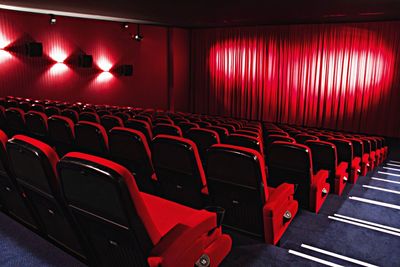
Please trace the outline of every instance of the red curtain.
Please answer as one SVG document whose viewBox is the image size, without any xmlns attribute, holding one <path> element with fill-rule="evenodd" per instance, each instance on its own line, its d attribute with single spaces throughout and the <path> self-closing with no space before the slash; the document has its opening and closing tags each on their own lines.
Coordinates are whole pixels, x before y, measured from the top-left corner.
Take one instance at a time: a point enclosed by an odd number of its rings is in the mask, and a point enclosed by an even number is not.
<svg viewBox="0 0 400 267">
<path fill-rule="evenodd" d="M 400 54 L 400 22 L 382 22 L 376 23 L 303 25 L 205 29 L 197 29 L 192 31 L 191 75 L 192 79 L 191 94 L 193 112 L 233 116 L 233 117 L 359 132 L 396 137 L 400 137 L 400 77 L 399 72 Z"/>
</svg>

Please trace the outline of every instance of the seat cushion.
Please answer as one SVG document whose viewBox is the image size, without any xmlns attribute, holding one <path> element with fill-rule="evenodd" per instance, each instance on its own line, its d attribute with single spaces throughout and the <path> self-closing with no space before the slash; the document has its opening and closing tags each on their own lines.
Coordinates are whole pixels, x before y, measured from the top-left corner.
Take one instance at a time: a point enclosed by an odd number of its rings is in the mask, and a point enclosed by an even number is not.
<svg viewBox="0 0 400 267">
<path fill-rule="evenodd" d="M 197 227 L 200 235 L 216 227 L 216 214 L 203 210 L 198 210 L 155 196 L 142 192 L 140 193 L 150 215 L 159 233 L 163 236 L 175 226 L 179 223 L 193 227 Z"/>
</svg>

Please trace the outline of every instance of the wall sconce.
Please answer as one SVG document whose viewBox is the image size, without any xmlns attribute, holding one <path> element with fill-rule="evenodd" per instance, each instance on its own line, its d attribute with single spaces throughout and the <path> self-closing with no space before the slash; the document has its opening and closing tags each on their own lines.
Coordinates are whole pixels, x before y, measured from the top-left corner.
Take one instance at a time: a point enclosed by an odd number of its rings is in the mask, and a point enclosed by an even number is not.
<svg viewBox="0 0 400 267">
<path fill-rule="evenodd" d="M 55 25 L 57 20 L 56 19 L 55 15 L 50 14 L 50 20 L 49 21 L 50 25 Z"/>
<path fill-rule="evenodd" d="M 134 40 L 139 42 L 143 40 L 141 39 L 145 38 L 141 35 L 140 30 L 140 24 L 137 24 L 137 30 L 135 34 L 133 35 L 132 36 L 132 37 Z"/>
</svg>

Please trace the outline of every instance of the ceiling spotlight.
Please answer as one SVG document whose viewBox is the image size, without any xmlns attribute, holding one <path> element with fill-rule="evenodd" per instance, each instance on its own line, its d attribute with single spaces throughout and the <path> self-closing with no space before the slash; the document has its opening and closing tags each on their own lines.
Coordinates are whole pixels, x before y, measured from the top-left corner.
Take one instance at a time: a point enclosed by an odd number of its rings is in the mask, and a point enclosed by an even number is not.
<svg viewBox="0 0 400 267">
<path fill-rule="evenodd" d="M 136 34 L 132 35 L 132 38 L 135 40 L 140 42 L 143 38 L 143 36 L 139 34 Z"/>
<path fill-rule="evenodd" d="M 136 34 L 132 35 L 132 38 L 136 41 L 140 42 L 144 37 L 141 35 L 140 30 L 140 26 L 141 25 L 137 24 L 137 29 Z"/>
<path fill-rule="evenodd" d="M 56 23 L 56 17 L 54 15 L 50 15 L 50 22 L 49 20 L 50 24 L 51 25 L 55 25 Z"/>
<path fill-rule="evenodd" d="M 123 23 L 122 26 L 122 28 L 127 29 L 129 28 L 129 24 L 127 23 Z"/>
</svg>

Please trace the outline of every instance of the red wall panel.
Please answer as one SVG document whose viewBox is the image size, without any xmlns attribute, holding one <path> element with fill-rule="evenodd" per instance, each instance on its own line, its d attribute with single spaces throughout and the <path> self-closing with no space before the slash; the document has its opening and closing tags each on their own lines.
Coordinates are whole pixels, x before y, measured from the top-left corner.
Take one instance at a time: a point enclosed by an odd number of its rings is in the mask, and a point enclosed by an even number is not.
<svg viewBox="0 0 400 267">
<path fill-rule="evenodd" d="M 0 46 L 5 46 L 8 51 L 11 47 L 19 47 L 30 41 L 42 42 L 43 46 L 43 58 L 30 58 L 21 53 L 0 51 L 0 94 L 4 95 L 72 101 L 83 101 L 91 103 L 125 105 L 168 109 L 168 73 L 167 28 L 158 26 L 141 25 L 141 32 L 144 37 L 141 43 L 131 39 L 129 32 L 135 32 L 137 26 L 132 24 L 128 30 L 121 28 L 121 23 L 63 17 L 57 17 L 57 25 L 50 25 L 49 16 L 0 10 Z M 133 76 L 122 77 L 112 73 L 112 69 L 121 64 L 133 64 L 134 71 Z M 77 64 L 77 55 L 84 53 L 93 55 L 93 67 L 89 69 L 79 68 Z M 176 84 L 186 84 L 189 76 L 188 69 L 182 70 L 177 69 Z M 187 52 L 188 40 L 179 38 L 177 46 L 183 47 L 183 51 Z M 111 67 L 111 73 L 102 73 L 102 69 L 107 69 Z M 65 59 L 63 64 L 57 64 L 56 60 Z M 180 89 L 176 93 L 185 93 Z M 183 99 L 178 94 L 177 99 Z M 179 32 L 186 32 L 182 28 Z M 180 57 L 179 53 L 174 55 Z"/>
</svg>

